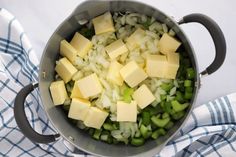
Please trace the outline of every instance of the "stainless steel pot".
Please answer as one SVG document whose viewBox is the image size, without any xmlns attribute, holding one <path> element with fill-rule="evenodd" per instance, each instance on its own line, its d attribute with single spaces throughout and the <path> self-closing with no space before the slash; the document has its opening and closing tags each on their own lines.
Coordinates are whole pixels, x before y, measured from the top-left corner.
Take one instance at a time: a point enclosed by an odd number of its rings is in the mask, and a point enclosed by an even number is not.
<svg viewBox="0 0 236 157">
<path fill-rule="evenodd" d="M 15 100 L 14 112 L 16 121 L 23 134 L 31 140 L 37 143 L 48 143 L 56 141 L 60 135 L 62 137 L 67 141 L 74 145 L 78 150 L 82 150 L 88 153 L 100 156 L 153 156 L 159 152 L 183 125 L 190 114 L 197 96 L 200 85 L 200 79 L 201 75 L 207 75 L 213 73 L 221 66 L 224 61 L 226 53 L 226 43 L 222 32 L 217 24 L 213 20 L 206 16 L 201 14 L 191 14 L 183 17 L 179 22 L 175 22 L 172 18 L 168 16 L 159 10 L 143 3 L 132 1 L 86 1 L 78 6 L 75 10 L 56 30 L 51 37 L 46 46 L 41 59 L 39 75 L 39 83 L 34 84 L 30 84 L 22 89 L 18 94 Z M 59 53 L 59 44 L 62 39 L 70 39 L 76 30 L 77 30 L 81 27 L 80 22 L 86 19 L 89 20 L 107 11 L 116 12 L 132 11 L 154 17 L 159 21 L 168 25 L 168 27 L 174 29 L 177 35 L 191 59 L 193 65 L 198 75 L 195 78 L 195 83 L 194 96 L 186 115 L 168 132 L 166 136 L 162 137 L 157 140 L 148 141 L 142 147 L 135 147 L 123 145 L 110 145 L 93 139 L 88 135 L 82 131 L 79 130 L 68 122 L 65 115 L 61 109 L 54 106 L 49 91 L 49 85 L 54 80 L 55 72 L 54 68 L 56 59 L 58 58 Z M 196 60 L 195 54 L 190 42 L 180 27 L 181 24 L 187 23 L 191 23 L 196 22 L 202 24 L 209 32 L 214 42 L 216 53 L 215 58 L 211 65 L 204 70 L 203 72 L 199 73 L 198 66 Z M 45 111 L 48 117 L 58 132 L 56 135 L 41 135 L 34 131 L 27 120 L 24 110 L 24 102 L 27 95 L 38 86 L 39 86 L 40 93 Z"/>
</svg>

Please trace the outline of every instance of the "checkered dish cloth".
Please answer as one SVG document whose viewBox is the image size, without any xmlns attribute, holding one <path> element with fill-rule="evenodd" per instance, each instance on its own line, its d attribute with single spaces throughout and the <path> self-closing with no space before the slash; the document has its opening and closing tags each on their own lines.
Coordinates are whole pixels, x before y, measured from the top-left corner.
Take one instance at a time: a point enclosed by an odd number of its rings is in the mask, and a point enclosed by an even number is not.
<svg viewBox="0 0 236 157">
<path fill-rule="evenodd" d="M 0 9 L 0 14 L 0 156 L 19 157 L 19 156 L 26 157 L 38 156 L 48 157 L 73 156 L 66 148 L 62 140 L 48 144 L 39 144 L 33 143 L 23 135 L 17 126 L 14 118 L 13 111 L 14 100 L 18 91 L 27 84 L 37 81 L 38 65 L 38 61 L 28 39 L 19 23 L 14 16 L 4 9 Z M 228 156 L 226 157 L 236 156 L 236 128 L 235 124 L 236 112 L 236 93 L 234 93 L 217 99 L 208 103 L 202 105 L 194 109 L 186 124 L 178 133 L 157 156 L 165 157 L 174 156 L 185 157 L 210 156 L 214 157 L 221 156 Z M 44 134 L 55 134 L 56 132 L 50 123 L 45 114 L 42 107 L 38 91 L 36 90 L 28 96 L 25 106 L 26 114 L 31 125 L 38 132 Z M 78 156 L 87 156 L 89 155 L 82 154 Z"/>
</svg>

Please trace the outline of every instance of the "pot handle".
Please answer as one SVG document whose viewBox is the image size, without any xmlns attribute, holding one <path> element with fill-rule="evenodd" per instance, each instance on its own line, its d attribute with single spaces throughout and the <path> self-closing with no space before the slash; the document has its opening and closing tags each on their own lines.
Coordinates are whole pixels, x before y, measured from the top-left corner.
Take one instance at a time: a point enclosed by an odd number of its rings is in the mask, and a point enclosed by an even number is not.
<svg viewBox="0 0 236 157">
<path fill-rule="evenodd" d="M 189 23 L 196 22 L 202 24 L 209 32 L 213 40 L 215 47 L 215 57 L 213 62 L 202 72 L 201 71 L 201 75 L 206 75 L 214 73 L 216 70 L 220 68 L 223 63 L 225 59 L 226 53 L 226 42 L 223 33 L 217 23 L 207 16 L 202 14 L 195 13 L 183 17 L 178 23 L 179 24 Z"/>
<path fill-rule="evenodd" d="M 31 126 L 27 119 L 24 108 L 24 103 L 26 98 L 34 89 L 38 87 L 38 83 L 34 84 L 30 84 L 21 89 L 17 95 L 15 99 L 14 106 L 14 114 L 16 122 L 18 126 L 21 130 L 24 135 L 32 141 L 38 143 L 43 143 L 45 144 L 56 141 L 59 136 L 60 138 L 60 135 L 59 134 L 51 135 L 42 135 L 36 132 Z"/>
</svg>

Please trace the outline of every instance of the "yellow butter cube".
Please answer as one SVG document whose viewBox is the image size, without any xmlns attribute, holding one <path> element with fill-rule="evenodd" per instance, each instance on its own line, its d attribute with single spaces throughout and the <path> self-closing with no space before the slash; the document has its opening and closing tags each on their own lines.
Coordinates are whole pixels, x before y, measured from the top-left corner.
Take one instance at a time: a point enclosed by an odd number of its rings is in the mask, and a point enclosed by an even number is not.
<svg viewBox="0 0 236 157">
<path fill-rule="evenodd" d="M 77 72 L 77 69 L 72 65 L 68 59 L 64 57 L 65 58 L 60 59 L 57 64 L 55 68 L 55 70 L 58 74 L 64 81 L 66 83 L 68 83 L 71 79 L 73 75 Z"/>
<path fill-rule="evenodd" d="M 123 42 L 122 39 L 118 39 L 120 40 L 117 40 L 109 45 L 105 47 L 105 49 L 111 59 L 114 59 L 120 55 L 127 52 L 128 50 L 126 46 Z"/>
<path fill-rule="evenodd" d="M 164 33 L 160 40 L 158 46 L 159 44 L 159 49 L 161 53 L 166 54 L 169 52 L 174 52 L 178 49 L 181 44 L 181 42 L 180 42 L 176 39 L 173 37 L 172 37 L 166 33 Z"/>
<path fill-rule="evenodd" d="M 165 78 L 165 76 L 168 66 L 167 60 L 166 56 L 162 55 L 148 55 L 146 59 L 146 71 L 148 75 L 148 76 L 153 77 Z"/>
<path fill-rule="evenodd" d="M 132 96 L 135 101 L 137 102 L 138 106 L 142 109 L 146 107 L 152 103 L 155 99 L 155 97 L 146 85 L 143 84 L 143 85 L 138 88 L 133 94 Z"/>
<path fill-rule="evenodd" d="M 112 16 L 110 12 L 108 12 L 104 13 L 104 14 L 97 17 L 92 20 L 94 26 L 95 32 L 96 35 L 108 32 L 115 32 L 115 30 L 113 22 Z"/>
<path fill-rule="evenodd" d="M 71 103 L 68 115 L 68 117 L 73 119 L 80 120 L 84 121 L 89 111 L 91 105 L 89 101 L 87 100 L 77 98 L 73 98 Z"/>
<path fill-rule="evenodd" d="M 73 64 L 75 64 L 76 56 L 77 56 L 77 52 L 74 47 L 69 44 L 66 40 L 62 40 L 60 44 L 60 54 L 64 57 L 65 57 Z"/>
<path fill-rule="evenodd" d="M 97 128 L 95 129 L 100 129 L 103 124 L 105 121 L 108 115 L 108 113 L 107 112 L 96 107 L 90 107 L 90 108 L 86 117 L 84 121 L 84 124 L 88 127 Z"/>
<path fill-rule="evenodd" d="M 72 89 L 70 97 L 73 98 L 84 98 L 81 93 L 78 85 L 78 84 L 77 80 L 74 84 L 73 89 Z"/>
<path fill-rule="evenodd" d="M 143 39 L 146 34 L 146 33 L 143 29 L 139 28 L 138 28 L 134 33 L 130 35 L 131 36 L 127 38 L 126 42 L 127 46 L 129 49 L 130 50 L 132 50 L 138 47 L 140 47 L 140 43 Z"/>
<path fill-rule="evenodd" d="M 178 53 L 174 53 L 170 52 L 172 53 L 167 53 L 167 59 L 168 63 L 167 70 L 165 74 L 165 78 L 171 79 L 175 79 L 176 77 L 177 71 L 178 73 L 179 63 L 179 55 Z"/>
<path fill-rule="evenodd" d="M 123 66 L 123 65 L 114 60 L 114 61 L 111 62 L 110 65 L 107 76 L 107 80 L 110 81 L 110 82 L 118 85 L 121 86 L 123 85 L 123 79 L 120 74 L 120 70 Z"/>
<path fill-rule="evenodd" d="M 96 74 L 94 73 L 81 79 L 77 81 L 79 89 L 81 93 L 84 98 L 88 98 L 92 96 L 94 96 L 102 92 L 102 87 L 100 82 Z"/>
<path fill-rule="evenodd" d="M 140 83 L 147 78 L 147 74 L 145 72 L 135 61 L 132 61 L 128 63 L 120 70 L 120 73 L 122 77 L 125 81 L 130 87 L 134 87 L 138 85 Z"/>
<path fill-rule="evenodd" d="M 88 52 L 92 47 L 92 42 L 79 33 L 77 32 L 76 32 L 73 38 L 70 43 L 76 50 L 78 55 L 83 58 L 85 57 Z"/>
<path fill-rule="evenodd" d="M 137 120 L 137 105 L 136 101 L 131 101 L 131 103 L 126 103 L 122 101 L 118 101 L 117 104 L 117 121 L 124 122 L 136 122 Z"/>
<path fill-rule="evenodd" d="M 62 81 L 58 81 L 52 82 L 49 88 L 50 88 L 50 91 L 54 105 L 59 105 L 63 104 L 68 97 L 65 86 L 64 81 L 60 80 Z"/>
</svg>

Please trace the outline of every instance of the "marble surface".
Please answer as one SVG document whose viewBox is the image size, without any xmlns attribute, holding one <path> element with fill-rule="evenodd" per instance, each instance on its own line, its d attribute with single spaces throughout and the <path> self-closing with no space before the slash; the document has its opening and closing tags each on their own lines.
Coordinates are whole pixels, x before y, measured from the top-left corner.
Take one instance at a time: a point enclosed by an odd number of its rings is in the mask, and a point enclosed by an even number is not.
<svg viewBox="0 0 236 157">
<path fill-rule="evenodd" d="M 227 54 L 225 62 L 219 70 L 213 74 L 202 79 L 202 86 L 199 92 L 196 105 L 203 103 L 215 98 L 232 92 L 236 92 L 236 36 L 236 21 L 234 20 L 236 15 L 236 0 L 230 0 L 225 1 L 221 0 L 187 0 L 145 0 L 145 3 L 149 4 L 163 11 L 167 14 L 174 17 L 177 20 L 186 15 L 192 13 L 202 13 L 208 15 L 216 21 L 222 29 L 226 39 L 227 45 Z M 49 38 L 55 29 L 73 10 L 76 6 L 82 2 L 81 0 L 42 0 L 38 1 L 34 0 L 0 0 L 0 7 L 4 8 L 12 12 L 21 23 L 31 41 L 39 59 L 40 59 L 43 49 Z M 200 70 L 204 70 L 212 61 L 214 57 L 214 46 L 211 37 L 204 27 L 198 24 L 189 24 L 181 26 L 190 40 L 195 50 Z"/>
</svg>

